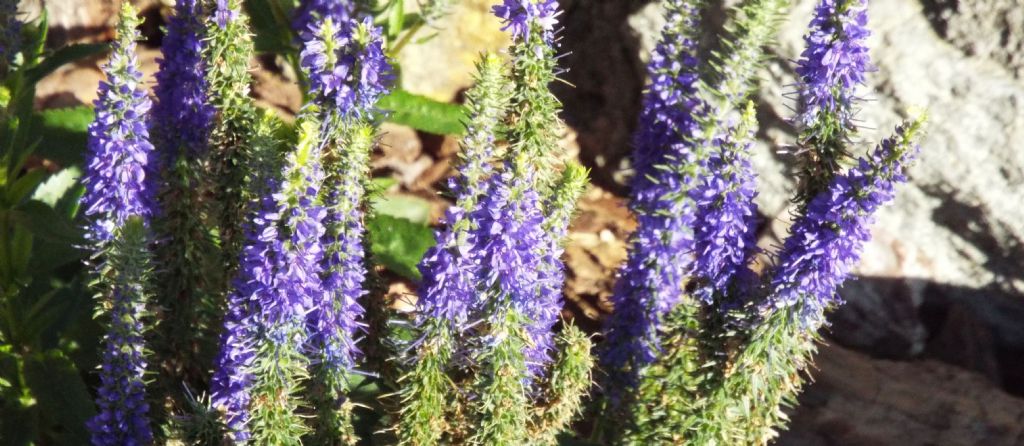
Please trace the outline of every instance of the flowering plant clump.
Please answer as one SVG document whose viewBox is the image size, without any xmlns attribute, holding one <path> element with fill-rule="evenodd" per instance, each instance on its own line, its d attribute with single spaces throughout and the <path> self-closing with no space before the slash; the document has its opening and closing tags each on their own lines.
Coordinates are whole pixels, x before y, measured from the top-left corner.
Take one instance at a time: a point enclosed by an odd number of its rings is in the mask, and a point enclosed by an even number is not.
<svg viewBox="0 0 1024 446">
<path fill-rule="evenodd" d="M 908 120 L 870 156 L 844 172 L 842 163 L 851 151 L 857 86 L 862 84 L 869 65 L 864 40 L 867 35 L 866 1 L 820 1 L 806 41 L 808 46 L 798 64 L 799 113 L 795 120 L 800 132 L 800 187 L 794 199 L 799 214 L 773 265 L 759 276 L 750 266 L 759 250 L 755 243 L 755 179 L 748 156 L 756 122 L 751 104 L 743 106 L 765 42 L 772 34 L 787 1 L 750 1 L 740 7 L 723 50 L 713 53 L 709 69 L 700 69 L 688 36 L 699 36 L 695 23 L 700 1 L 668 0 L 668 21 L 649 68 L 653 83 L 646 96 L 635 158 L 637 171 L 632 199 L 640 224 L 616 291 L 616 305 L 625 310 L 609 318 L 601 364 L 608 370 L 606 414 L 632 421 L 609 436 L 628 444 L 765 444 L 787 421 L 781 407 L 792 403 L 813 353 L 817 329 L 824 324 L 827 311 L 840 303 L 835 293 L 859 259 L 873 214 L 892 199 L 895 185 L 906 180 L 905 172 L 916 152 L 914 144 L 923 119 Z M 688 248 L 682 252 L 665 250 L 666 240 L 678 241 Z M 667 117 L 651 124 L 644 120 L 655 113 Z M 672 234 L 646 239 L 657 230 Z"/>
<path fill-rule="evenodd" d="M 74 47 L 40 63 L 46 29 L 18 22 L 16 3 L 0 0 L 0 143 L 6 150 L 0 168 L 0 286 L 1 415 L 14 406 L 52 428 L 35 443 L 325 445 L 557 445 L 590 425 L 593 444 L 761 445 L 788 423 L 784 409 L 796 400 L 830 311 L 842 303 L 837 291 L 858 263 L 879 208 L 891 202 L 916 156 L 924 118 L 910 118 L 866 155 L 856 138 L 860 91 L 869 74 L 867 0 L 819 0 L 795 72 L 796 183 L 790 232 L 778 249 L 758 245 L 757 179 L 752 161 L 758 124 L 751 93 L 789 0 L 743 0 L 730 15 L 722 35 L 708 33 L 700 21 L 709 14 L 704 0 L 663 0 L 666 22 L 646 68 L 649 79 L 636 128 L 628 204 L 637 224 L 611 293 L 612 312 L 597 333 L 588 333 L 563 309 L 570 227 L 590 174 L 565 151 L 561 103 L 550 88 L 558 81 L 562 12 L 556 0 L 497 0 L 490 10 L 511 42 L 504 53 L 482 53 L 461 105 L 441 103 L 403 90 L 399 53 L 423 26 L 440 27 L 457 3 L 447 0 L 424 1 L 419 14 L 405 14 L 404 2 L 177 0 L 166 28 L 151 99 L 135 53 L 141 19 L 125 1 L 93 108 L 81 107 L 90 118 L 81 195 L 75 195 L 76 169 L 50 176 L 50 160 L 32 158 L 33 143 L 18 123 L 47 124 L 32 114 L 33 84 L 70 55 L 104 51 L 104 45 Z M 64 255 L 86 247 L 87 268 L 103 333 L 93 393 L 84 386 L 60 388 L 95 400 L 79 421 L 65 427 L 35 408 L 34 370 L 64 384 L 75 366 L 61 348 L 70 341 L 44 354 L 33 350 L 55 342 L 30 338 L 37 321 L 15 328 L 21 292 L 53 283 L 49 296 L 69 294 L 81 280 L 64 278 L 62 270 L 35 282 L 28 274 L 34 239 L 24 223 L 74 217 L 80 205 L 84 219 L 65 239 Z M 439 186 L 452 205 L 438 212 L 436 229 L 381 191 L 393 186 L 372 161 L 384 120 L 459 138 L 454 174 Z M 266 110 L 251 95 L 254 61 L 275 67 L 301 89 L 304 102 L 293 115 Z M 580 413 L 595 419 L 574 426 Z M 8 379 L 8 357 L 18 374 Z"/>
</svg>

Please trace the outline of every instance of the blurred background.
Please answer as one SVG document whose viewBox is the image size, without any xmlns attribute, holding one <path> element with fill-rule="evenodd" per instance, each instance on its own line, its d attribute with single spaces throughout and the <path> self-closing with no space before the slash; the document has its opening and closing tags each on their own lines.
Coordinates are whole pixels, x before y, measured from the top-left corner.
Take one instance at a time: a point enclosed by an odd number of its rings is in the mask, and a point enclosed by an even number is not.
<svg viewBox="0 0 1024 446">
<path fill-rule="evenodd" d="M 848 303 L 833 315 L 813 375 L 816 382 L 806 390 L 780 445 L 1024 445 L 1024 3 L 1020 0 L 877 0 L 870 3 L 872 56 L 876 69 L 864 91 L 857 155 L 888 134 L 910 107 L 928 108 L 931 117 L 920 160 L 911 172 L 911 184 L 901 187 L 894 206 L 882 210 L 857 275 L 841 292 Z M 657 2 L 634 0 L 563 0 L 563 83 L 553 86 L 565 105 L 565 148 L 592 169 L 593 184 L 581 204 L 567 250 L 569 314 L 593 330 L 610 308 L 606 302 L 633 223 L 622 199 L 629 166 L 630 137 L 640 105 L 645 59 L 663 22 Z M 762 246 L 773 247 L 786 233 L 789 220 L 793 131 L 790 123 L 795 61 L 815 0 L 797 0 L 763 71 L 757 102 L 760 131 L 755 160 L 759 173 Z M 437 100 L 456 102 L 469 84 L 472 64 L 481 50 L 502 48 L 507 42 L 484 0 L 462 0 L 448 17 L 424 34 L 435 37 L 408 45 L 400 55 L 403 88 Z M 389 197 L 396 203 L 418 203 L 427 221 L 436 220 L 447 204 L 436 193 L 458 148 L 455 138 L 424 133 L 395 124 L 384 124 L 381 146 L 374 158 L 375 176 L 392 179 Z M 30 19 L 45 8 L 49 15 L 48 46 L 110 40 L 117 0 L 22 0 L 20 10 Z M 103 57 L 93 57 L 59 69 L 39 83 L 35 103 L 40 110 L 90 104 L 94 98 Z M 254 94 L 262 104 L 289 119 L 302 104 L 291 69 L 271 55 L 256 60 Z M 173 0 L 136 0 L 146 19 L 140 58 L 151 82 L 161 38 L 161 28 Z M 714 1 L 706 22 L 712 34 L 724 21 L 726 6 Z M 389 289 L 392 296 L 408 296 L 415 284 L 395 274 Z"/>
</svg>

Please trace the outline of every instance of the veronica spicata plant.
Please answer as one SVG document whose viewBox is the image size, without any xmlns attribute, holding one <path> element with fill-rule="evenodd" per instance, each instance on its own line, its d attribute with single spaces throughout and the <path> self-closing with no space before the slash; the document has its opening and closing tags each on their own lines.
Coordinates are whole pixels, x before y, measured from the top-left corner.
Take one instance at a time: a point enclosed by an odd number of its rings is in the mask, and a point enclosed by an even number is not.
<svg viewBox="0 0 1024 446">
<path fill-rule="evenodd" d="M 559 6 L 555 0 L 502 0 L 491 8 L 513 40 L 506 57 L 483 53 L 465 101 L 458 165 L 445 190 L 455 203 L 444 212 L 434 245 L 419 262 L 418 298 L 409 319 L 382 323 L 388 314 L 372 254 L 371 160 L 381 121 L 395 117 L 386 111 L 411 93 L 388 94 L 401 81 L 387 56 L 410 42 L 418 28 L 443 16 L 452 1 L 426 1 L 420 21 L 404 26 L 400 2 L 305 1 L 257 18 L 295 31 L 280 40 L 283 58 L 295 63 L 306 102 L 290 124 L 259 108 L 250 94 L 252 59 L 271 39 L 253 39 L 241 0 L 178 0 L 167 28 L 152 110 L 134 52 L 140 20 L 126 3 L 89 130 L 89 158 L 83 201 L 100 317 L 106 324 L 97 395 L 99 413 L 87 424 L 95 444 L 150 444 L 167 440 L 198 444 L 357 444 L 372 439 L 407 445 L 554 445 L 567 434 L 593 383 L 591 369 L 599 364 L 596 440 L 612 444 L 754 445 L 768 443 L 787 422 L 783 409 L 795 400 L 829 311 L 842 303 L 836 292 L 857 264 L 876 212 L 891 201 L 915 156 L 924 118 L 905 121 L 869 154 L 856 159 L 858 91 L 871 67 L 867 54 L 867 0 L 819 0 L 796 70 L 797 186 L 791 232 L 776 251 L 757 247 L 756 179 L 750 158 L 758 123 L 750 97 L 761 65 L 789 0 L 742 0 L 721 36 L 705 36 L 703 0 L 663 0 L 667 21 L 647 67 L 649 82 L 637 128 L 629 204 L 639 223 L 614 289 L 613 304 L 596 357 L 589 336 L 562 316 L 565 271 L 562 258 L 576 204 L 587 185 L 587 170 L 560 154 L 561 104 L 549 89 L 558 78 Z M 7 34 L 0 35 L 0 69 L 19 61 L 7 55 Z M 156 385 L 146 388 L 149 364 L 160 365 Z M 8 3 L 1 3 L 0 22 L 14 20 Z M 772 259 L 754 268 L 756 257 Z"/>
<path fill-rule="evenodd" d="M 822 1 L 816 10 L 805 52 L 798 64 L 800 154 L 803 164 L 796 201 L 800 213 L 773 266 L 759 278 L 750 267 L 755 255 L 755 179 L 748 156 L 756 125 L 752 105 L 745 104 L 761 58 L 788 3 L 783 0 L 749 0 L 738 7 L 722 49 L 711 52 L 711 62 L 699 61 L 698 22 L 702 1 L 666 0 L 667 22 L 649 65 L 651 81 L 637 135 L 631 205 L 640 223 L 613 299 L 617 309 L 607 323 L 601 361 L 606 373 L 606 415 L 630 421 L 611 435 L 623 444 L 765 444 L 786 421 L 782 406 L 792 404 L 814 349 L 817 329 L 823 325 L 826 312 L 837 304 L 836 291 L 857 261 L 875 211 L 892 198 L 894 184 L 904 180 L 922 120 L 906 122 L 870 156 L 845 171 L 841 167 L 853 144 L 856 91 L 869 65 L 865 50 L 866 1 Z"/>
<path fill-rule="evenodd" d="M 555 1 L 508 1 L 493 8 L 513 37 L 511 68 L 508 73 L 498 57 L 485 55 L 478 67 L 477 84 L 467 95 L 469 118 L 459 174 L 450 185 L 457 202 L 446 214 L 446 228 L 438 233 L 438 245 L 429 252 L 420 267 L 423 275 L 416 325 L 418 338 L 412 346 L 411 371 L 399 380 L 403 405 L 396 428 L 401 444 L 552 444 L 580 408 L 581 400 L 590 384 L 590 340 L 571 324 L 566 324 L 557 340 L 553 329 L 562 308 L 562 279 L 561 246 L 576 202 L 586 183 L 586 170 L 572 163 L 553 169 L 563 162 L 556 153 L 561 123 L 557 116 L 560 104 L 547 88 L 555 78 L 555 27 L 559 12 Z M 510 146 L 500 155 L 495 144 L 502 134 Z"/>
<path fill-rule="evenodd" d="M 96 117 L 89 129 L 89 162 L 85 179 L 87 191 L 83 199 L 89 223 L 88 238 L 94 249 L 94 279 L 99 301 L 99 315 L 106 323 L 100 370 L 101 384 L 97 392 L 98 415 L 89 422 L 93 445 L 149 444 L 153 439 L 145 387 L 148 358 L 145 339 L 147 328 L 153 326 L 148 316 L 152 298 L 151 280 L 153 264 L 149 249 L 151 238 L 148 221 L 152 215 L 153 195 L 146 180 L 147 167 L 153 150 L 145 122 L 151 103 L 141 84 L 142 77 L 135 52 L 140 20 L 129 3 L 124 3 L 120 11 L 117 36 L 110 59 L 104 68 L 107 80 L 100 83 L 96 105 Z"/>
<path fill-rule="evenodd" d="M 216 109 L 209 103 L 206 67 L 202 55 L 205 47 L 202 5 L 195 0 L 176 1 L 175 13 L 168 24 L 154 90 L 156 102 L 148 120 L 155 149 L 149 180 L 157 196 L 157 214 L 154 223 L 157 240 L 155 256 L 160 266 L 156 271 L 157 300 L 162 310 L 162 325 L 155 349 L 161 359 L 161 388 L 176 394 L 184 382 L 193 389 L 205 388 L 206 367 L 213 355 L 217 330 L 220 320 L 220 259 L 211 229 L 209 202 L 202 198 L 210 190 L 205 168 L 208 157 L 208 143 Z"/>
<path fill-rule="evenodd" d="M 393 78 L 390 65 L 384 54 L 382 31 L 368 19 L 343 18 L 336 22 L 330 17 L 323 19 L 313 37 L 305 41 L 300 63 L 308 73 L 312 102 L 306 112 L 317 116 L 321 123 L 319 134 L 324 143 L 327 175 L 321 198 L 326 210 L 326 231 L 322 240 L 326 253 L 322 262 L 323 294 L 309 321 L 316 355 L 313 376 L 317 386 L 311 392 L 318 407 L 318 437 L 324 442 L 353 444 L 357 441 L 351 419 L 354 406 L 347 398 L 348 388 L 361 356 L 357 343 L 364 328 L 364 308 L 360 302 L 368 293 L 364 222 L 367 203 L 365 178 L 369 175 L 369 155 L 375 144 L 377 100 L 389 90 Z"/>
</svg>

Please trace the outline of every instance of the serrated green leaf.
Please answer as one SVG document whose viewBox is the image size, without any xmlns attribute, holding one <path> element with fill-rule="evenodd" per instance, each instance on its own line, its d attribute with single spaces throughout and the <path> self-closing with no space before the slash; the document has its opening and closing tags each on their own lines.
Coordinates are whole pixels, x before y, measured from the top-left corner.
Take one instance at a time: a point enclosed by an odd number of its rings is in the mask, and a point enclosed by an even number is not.
<svg viewBox="0 0 1024 446">
<path fill-rule="evenodd" d="M 39 354 L 27 359 L 25 366 L 25 379 L 37 402 L 43 430 L 53 436 L 53 444 L 89 444 L 89 434 L 84 424 L 95 415 L 95 408 L 87 388 L 74 364 L 60 350 L 51 350 L 43 354 Z"/>
<path fill-rule="evenodd" d="M 44 110 L 34 115 L 34 127 L 42 138 L 34 153 L 41 158 L 52 160 L 62 166 L 83 165 L 87 140 L 87 130 L 94 117 L 93 108 L 86 106 Z"/>
<path fill-rule="evenodd" d="M 408 126 L 429 133 L 441 135 L 462 135 L 465 131 L 464 121 L 466 117 L 464 107 L 457 105 L 438 101 L 403 90 L 397 89 L 388 95 L 381 98 L 378 102 L 377 107 L 387 112 L 387 120 L 394 123 Z"/>
<path fill-rule="evenodd" d="M 63 65 L 84 58 L 103 53 L 109 50 L 109 44 L 101 43 L 103 44 L 75 44 L 62 47 L 44 59 L 37 65 L 27 70 L 25 76 L 27 81 L 34 84 Z"/>
<path fill-rule="evenodd" d="M 370 251 L 375 261 L 395 273 L 413 280 L 420 280 L 420 274 L 416 267 L 427 250 L 435 244 L 432 228 L 406 219 L 385 215 L 374 215 L 367 221 L 370 243 Z"/>
</svg>

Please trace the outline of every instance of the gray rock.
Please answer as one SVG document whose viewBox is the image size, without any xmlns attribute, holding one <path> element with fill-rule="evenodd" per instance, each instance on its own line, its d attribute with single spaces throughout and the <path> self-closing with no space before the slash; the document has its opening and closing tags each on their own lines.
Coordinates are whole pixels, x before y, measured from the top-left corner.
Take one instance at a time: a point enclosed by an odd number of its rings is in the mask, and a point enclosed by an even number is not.
<svg viewBox="0 0 1024 446">
<path fill-rule="evenodd" d="M 1024 0 L 923 0 L 927 17 L 941 36 L 968 55 L 989 59 L 1003 65 L 1018 79 L 1024 77 Z"/>
<path fill-rule="evenodd" d="M 781 446 L 827 446 L 831 445 L 862 446 L 973 446 L 977 445 L 1008 446 L 1024 444 L 1024 431 L 1020 422 L 1024 415 L 1024 401 L 1007 395 L 976 375 L 946 364 L 934 361 L 906 362 L 874 359 L 837 346 L 822 348 L 818 356 L 819 378 L 800 398 L 801 409 L 792 416 L 791 430 L 784 433 L 774 444 Z"/>
</svg>

